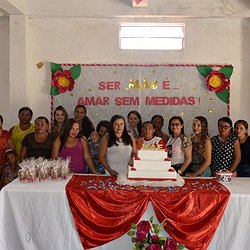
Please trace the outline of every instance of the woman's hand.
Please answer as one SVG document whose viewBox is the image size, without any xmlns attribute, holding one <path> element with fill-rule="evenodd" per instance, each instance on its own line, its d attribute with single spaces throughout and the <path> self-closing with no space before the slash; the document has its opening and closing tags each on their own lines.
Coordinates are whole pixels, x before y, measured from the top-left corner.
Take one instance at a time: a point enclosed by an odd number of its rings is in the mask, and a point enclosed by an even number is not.
<svg viewBox="0 0 250 250">
<path fill-rule="evenodd" d="M 232 177 L 237 177 L 237 172 L 233 172 L 232 175 Z"/>
<path fill-rule="evenodd" d="M 185 176 L 188 177 L 196 177 L 196 174 L 194 173 L 186 173 Z"/>
<path fill-rule="evenodd" d="M 111 176 L 113 176 L 117 177 L 118 173 L 119 172 L 114 171 L 116 170 L 110 169 L 109 172 Z"/>
<path fill-rule="evenodd" d="M 100 175 L 104 175 L 98 171 L 97 171 L 93 174 Z"/>
</svg>

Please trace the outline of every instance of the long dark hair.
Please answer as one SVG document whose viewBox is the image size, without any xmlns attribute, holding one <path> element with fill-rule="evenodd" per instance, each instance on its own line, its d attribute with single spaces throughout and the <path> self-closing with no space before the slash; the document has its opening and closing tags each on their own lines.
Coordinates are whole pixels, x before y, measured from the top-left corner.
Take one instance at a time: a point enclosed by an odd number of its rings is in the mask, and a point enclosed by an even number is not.
<svg viewBox="0 0 250 250">
<path fill-rule="evenodd" d="M 64 123 L 63 121 L 63 126 L 65 125 L 68 119 L 68 115 L 67 112 L 64 107 L 60 105 L 61 106 L 56 107 L 55 111 L 54 112 L 54 118 L 53 125 L 56 129 L 58 125 L 56 120 L 55 117 L 56 111 L 62 111 L 65 118 Z"/>
<path fill-rule="evenodd" d="M 202 127 L 201 134 L 201 139 L 202 143 L 204 143 L 207 137 L 208 135 L 209 137 L 208 128 L 208 124 L 207 119 L 203 116 L 197 116 L 193 119 L 195 120 L 199 120 L 201 123 L 201 129 Z"/>
<path fill-rule="evenodd" d="M 82 131 L 83 136 L 84 136 L 88 139 L 90 136 L 91 132 L 95 131 L 95 128 L 92 122 L 88 117 L 86 114 L 87 114 L 87 110 L 85 106 L 80 104 L 79 104 L 75 107 L 74 111 L 76 111 L 76 109 L 80 107 L 84 109 L 85 113 L 85 115 L 82 121 L 80 128 Z"/>
<path fill-rule="evenodd" d="M 141 134 L 142 124 L 142 120 L 141 116 L 139 112 L 135 110 L 133 110 L 129 112 L 127 116 L 127 119 L 129 119 L 129 117 L 131 114 L 135 114 L 139 119 L 139 121 L 137 125 L 138 134 L 140 135 Z"/>
<path fill-rule="evenodd" d="M 199 144 L 200 150 L 203 156 L 205 156 L 205 142 L 208 136 L 209 136 L 208 131 L 208 123 L 206 118 L 202 116 L 197 116 L 193 119 L 195 120 L 199 120 L 201 123 L 201 136 L 199 140 Z"/>
<path fill-rule="evenodd" d="M 160 118 L 162 122 L 162 125 L 164 125 L 164 120 L 163 116 L 159 114 L 156 114 L 152 116 L 151 121 L 154 121 L 155 118 Z"/>
<path fill-rule="evenodd" d="M 122 142 L 126 145 L 131 145 L 131 147 L 133 143 L 131 138 L 127 131 L 125 120 L 123 116 L 119 115 L 115 115 L 111 118 L 110 123 L 109 136 L 108 147 L 110 147 L 114 145 L 118 146 L 117 141 L 118 138 L 116 136 L 113 127 L 114 122 L 118 119 L 123 119 L 124 123 L 124 129 L 122 135 Z"/>
<path fill-rule="evenodd" d="M 222 117 L 218 119 L 217 125 L 219 126 L 219 124 L 221 121 L 224 122 L 228 123 L 230 126 L 231 127 L 230 132 L 232 135 L 234 132 L 234 130 L 232 120 L 228 117 Z"/>
<path fill-rule="evenodd" d="M 248 122 L 244 120 L 237 120 L 234 124 L 234 130 L 235 130 L 237 125 L 242 124 L 247 131 L 248 129 Z M 248 133 L 245 134 L 248 135 Z"/>
<path fill-rule="evenodd" d="M 97 124 L 96 128 L 96 132 L 97 130 L 98 134 L 101 127 L 105 127 L 107 130 L 108 132 L 110 128 L 110 121 L 106 120 L 102 120 Z"/>
<path fill-rule="evenodd" d="M 180 116 L 174 116 L 170 118 L 168 127 L 169 135 L 173 135 L 173 133 L 171 129 L 171 124 L 172 120 L 176 120 L 175 119 L 179 121 L 181 125 L 184 125 L 184 121 L 183 120 Z M 181 134 L 185 135 L 184 134 L 184 126 L 183 126 L 181 130 Z"/>
<path fill-rule="evenodd" d="M 73 118 L 69 118 L 71 119 L 68 119 L 64 127 L 64 129 L 60 137 L 60 139 L 61 143 L 59 152 L 61 152 L 62 149 L 66 142 L 68 138 L 73 125 L 75 123 L 79 124 L 79 128 L 80 127 L 80 123 Z M 81 132 L 79 132 L 77 136 L 77 138 L 81 138 Z"/>
</svg>

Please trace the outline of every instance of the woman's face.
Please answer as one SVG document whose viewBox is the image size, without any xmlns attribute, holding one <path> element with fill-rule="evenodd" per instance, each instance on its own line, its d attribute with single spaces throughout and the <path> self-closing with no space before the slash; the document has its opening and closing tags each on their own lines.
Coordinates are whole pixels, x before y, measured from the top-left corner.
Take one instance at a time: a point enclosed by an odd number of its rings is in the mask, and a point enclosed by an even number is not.
<svg viewBox="0 0 250 250">
<path fill-rule="evenodd" d="M 70 131 L 69 136 L 70 137 L 74 138 L 78 136 L 80 129 L 80 128 L 78 123 L 73 123 L 73 124 Z"/>
<path fill-rule="evenodd" d="M 229 123 L 222 121 L 220 121 L 218 125 L 219 136 L 226 138 L 226 137 L 230 136 L 231 132 L 231 127 Z"/>
<path fill-rule="evenodd" d="M 248 134 L 248 131 L 242 123 L 238 123 L 235 127 L 235 131 L 237 136 L 239 137 L 243 137 Z"/>
<path fill-rule="evenodd" d="M 85 111 L 86 110 L 82 107 L 78 107 L 74 112 L 75 119 L 80 122 L 82 121 L 86 114 Z"/>
<path fill-rule="evenodd" d="M 100 138 L 104 138 L 103 137 L 108 131 L 108 129 L 106 127 L 102 126 L 101 126 L 98 132 Z"/>
<path fill-rule="evenodd" d="M 153 135 L 155 131 L 153 124 L 147 123 L 143 126 L 144 138 L 149 140 L 153 138 Z"/>
<path fill-rule="evenodd" d="M 38 119 L 37 121 L 36 119 L 35 126 L 35 132 L 38 134 L 42 134 L 46 132 L 47 131 L 48 131 L 49 126 L 44 119 Z"/>
<path fill-rule="evenodd" d="M 163 125 L 162 120 L 160 117 L 155 117 L 153 120 L 154 125 L 156 130 L 160 130 L 161 129 Z"/>
<path fill-rule="evenodd" d="M 63 123 L 65 120 L 65 116 L 63 111 L 61 110 L 56 110 L 55 115 L 55 117 L 54 117 L 58 124 L 59 123 Z"/>
<path fill-rule="evenodd" d="M 135 113 L 131 113 L 128 118 L 128 122 L 130 126 L 131 127 L 133 128 L 138 126 L 136 125 L 138 124 L 140 120 L 136 114 Z"/>
<path fill-rule="evenodd" d="M 194 134 L 197 135 L 201 133 L 202 131 L 202 125 L 200 120 L 196 119 L 193 120 L 192 129 Z"/>
<path fill-rule="evenodd" d="M 172 133 L 176 135 L 180 135 L 181 134 L 181 130 L 183 126 L 178 119 L 173 119 L 170 124 L 171 129 Z"/>
<path fill-rule="evenodd" d="M 115 134 L 122 134 L 124 129 L 125 123 L 124 125 L 124 120 L 121 118 L 119 118 L 115 120 L 113 124 L 113 129 Z"/>
<path fill-rule="evenodd" d="M 24 124 L 29 124 L 32 118 L 31 113 L 30 114 L 29 110 L 23 110 L 19 115 L 20 124 L 26 125 Z"/>
</svg>

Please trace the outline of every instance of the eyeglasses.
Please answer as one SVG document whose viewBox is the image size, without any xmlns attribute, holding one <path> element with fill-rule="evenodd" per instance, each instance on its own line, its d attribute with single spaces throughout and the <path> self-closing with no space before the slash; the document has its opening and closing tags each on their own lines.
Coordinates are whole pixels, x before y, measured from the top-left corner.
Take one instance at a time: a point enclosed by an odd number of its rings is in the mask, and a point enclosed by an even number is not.
<svg viewBox="0 0 250 250">
<path fill-rule="evenodd" d="M 178 127 L 182 124 L 178 123 L 171 123 L 170 125 L 173 127 L 174 126 Z"/>
<path fill-rule="evenodd" d="M 226 126 L 228 125 L 222 126 L 224 125 L 219 125 L 219 129 L 223 129 L 227 130 L 231 128 L 231 126 Z"/>
</svg>

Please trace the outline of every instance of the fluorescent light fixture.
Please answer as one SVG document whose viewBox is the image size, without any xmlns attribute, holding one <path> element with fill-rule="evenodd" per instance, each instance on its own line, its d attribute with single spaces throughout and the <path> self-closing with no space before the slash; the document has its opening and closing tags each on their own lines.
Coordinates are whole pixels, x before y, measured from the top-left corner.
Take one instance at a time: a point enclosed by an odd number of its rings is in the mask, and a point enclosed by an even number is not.
<svg viewBox="0 0 250 250">
<path fill-rule="evenodd" d="M 184 47 L 184 28 L 185 28 L 184 24 L 174 23 L 120 23 L 120 48 L 123 49 L 149 50 L 182 50 Z"/>
</svg>

